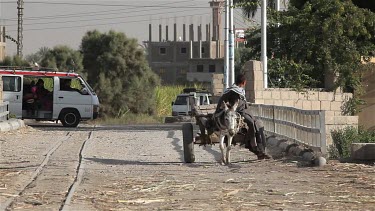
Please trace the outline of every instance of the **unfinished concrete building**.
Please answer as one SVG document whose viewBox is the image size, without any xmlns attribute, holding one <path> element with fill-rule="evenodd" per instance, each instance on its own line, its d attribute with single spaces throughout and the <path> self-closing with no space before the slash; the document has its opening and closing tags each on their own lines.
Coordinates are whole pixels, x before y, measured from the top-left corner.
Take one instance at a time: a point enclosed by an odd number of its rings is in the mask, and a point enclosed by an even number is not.
<svg viewBox="0 0 375 211">
<path fill-rule="evenodd" d="M 165 25 L 165 35 L 163 38 L 163 26 L 159 23 L 159 39 L 153 42 L 152 31 L 152 24 L 149 25 L 149 40 L 144 42 L 147 49 L 149 65 L 153 71 L 159 75 L 165 84 L 174 84 L 197 81 L 202 82 L 210 82 L 214 73 L 223 73 L 224 69 L 224 51 L 222 35 L 223 28 L 221 19 L 221 15 L 225 1 L 219 0 L 209 2 L 212 9 L 212 23 L 202 26 L 200 23 L 197 27 L 192 24 L 182 24 L 182 37 L 178 35 L 178 27 L 176 23 L 173 24 L 173 38 L 169 39 L 169 26 Z M 205 36 L 202 35 L 205 31 Z"/>
</svg>

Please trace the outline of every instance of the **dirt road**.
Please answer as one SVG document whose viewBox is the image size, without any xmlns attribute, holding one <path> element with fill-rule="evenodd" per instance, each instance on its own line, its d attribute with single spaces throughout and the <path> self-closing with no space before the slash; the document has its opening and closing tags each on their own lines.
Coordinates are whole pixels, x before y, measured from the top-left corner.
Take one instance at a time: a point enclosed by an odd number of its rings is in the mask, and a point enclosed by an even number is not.
<svg viewBox="0 0 375 211">
<path fill-rule="evenodd" d="M 332 161 L 322 168 L 311 167 L 297 158 L 281 156 L 277 149 L 270 149 L 276 159 L 268 161 L 259 161 L 245 149 L 236 146 L 232 152 L 232 164 L 224 167 L 218 163 L 220 152 L 218 145 L 203 147 L 195 146 L 196 163 L 188 164 L 183 163 L 182 136 L 179 125 L 153 125 L 147 126 L 94 127 L 89 126 L 68 130 L 61 127 L 45 127 L 29 128 L 14 132 L 0 133 L 0 210 L 343 210 L 375 210 L 375 167 L 370 165 L 340 163 Z"/>
</svg>

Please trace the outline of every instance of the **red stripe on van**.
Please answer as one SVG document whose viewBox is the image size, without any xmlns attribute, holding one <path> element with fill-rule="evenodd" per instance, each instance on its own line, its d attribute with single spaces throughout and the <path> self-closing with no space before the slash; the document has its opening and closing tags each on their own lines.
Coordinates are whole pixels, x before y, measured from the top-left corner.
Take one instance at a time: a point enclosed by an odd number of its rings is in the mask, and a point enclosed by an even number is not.
<svg viewBox="0 0 375 211">
<path fill-rule="evenodd" d="M 64 77 L 79 77 L 79 74 L 75 73 L 62 72 L 58 72 L 40 71 L 31 71 L 13 70 L 0 70 L 0 74 L 8 74 L 19 75 L 36 76 L 46 76 L 53 77 L 51 76 Z"/>
</svg>

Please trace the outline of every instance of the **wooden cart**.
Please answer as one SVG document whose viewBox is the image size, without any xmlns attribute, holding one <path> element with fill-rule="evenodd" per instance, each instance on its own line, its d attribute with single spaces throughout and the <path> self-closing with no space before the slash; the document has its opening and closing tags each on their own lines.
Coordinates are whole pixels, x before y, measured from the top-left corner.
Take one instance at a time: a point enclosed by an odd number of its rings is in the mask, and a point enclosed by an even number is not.
<svg viewBox="0 0 375 211">
<path fill-rule="evenodd" d="M 216 109 L 217 104 L 209 104 L 211 105 L 192 106 L 192 116 L 195 117 L 196 123 L 199 127 L 199 132 L 196 134 L 194 134 L 193 125 L 192 123 L 187 123 L 183 124 L 182 129 L 183 135 L 183 139 L 184 159 L 186 163 L 191 163 L 195 162 L 194 144 L 205 145 L 212 145 L 220 142 L 220 132 L 216 128 L 213 116 Z M 242 128 L 233 138 L 233 146 L 237 143 L 244 144 L 247 136 L 247 128 Z"/>
</svg>

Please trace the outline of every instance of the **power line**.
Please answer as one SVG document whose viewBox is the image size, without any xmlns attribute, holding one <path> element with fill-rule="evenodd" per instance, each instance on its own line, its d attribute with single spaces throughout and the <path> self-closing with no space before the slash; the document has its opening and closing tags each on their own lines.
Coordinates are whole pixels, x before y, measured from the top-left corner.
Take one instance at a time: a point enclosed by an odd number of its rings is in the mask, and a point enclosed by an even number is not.
<svg viewBox="0 0 375 211">
<path fill-rule="evenodd" d="M 188 6 L 182 7 L 174 6 L 154 5 L 141 5 L 121 4 L 108 4 L 88 3 L 78 3 L 58 2 L 46 2 L 40 1 L 42 2 L 33 1 L 35 2 L 27 2 L 27 4 L 38 4 L 57 5 L 62 5 L 81 6 L 90 6 L 117 7 L 124 7 L 143 8 L 194 8 L 199 9 L 199 8 L 204 9 L 211 8 L 208 6 L 203 7 L 199 6 Z M 7 3 L 11 3 L 9 2 L 4 2 Z"/>
<path fill-rule="evenodd" d="M 40 28 L 26 29 L 23 31 L 32 31 L 47 30 L 51 30 L 72 28 L 76 28 L 94 26 L 109 25 L 126 23 L 130 23 L 145 22 L 152 20 L 159 20 L 157 19 L 143 19 L 143 20 L 125 21 L 118 22 L 104 23 L 93 24 L 83 25 L 74 26 L 58 27 L 44 28 Z M 180 17 L 187 17 L 199 15 L 210 15 L 206 13 L 201 13 L 199 14 L 194 14 L 183 16 L 177 16 Z M 15 30 L 10 30 L 7 32 L 13 32 L 17 30 Z"/>
<path fill-rule="evenodd" d="M 120 9 L 116 9 L 108 10 L 97 11 L 85 12 L 62 14 L 58 15 L 40 16 L 33 16 L 25 18 L 23 19 L 26 20 L 35 20 L 49 18 L 57 18 L 76 17 L 81 17 L 94 16 L 103 15 L 120 14 L 125 10 L 127 10 L 127 13 L 143 12 L 150 11 L 154 11 L 154 9 L 140 10 L 135 10 L 124 8 Z M 165 3 L 163 4 L 158 4 L 160 5 L 164 5 L 177 4 L 185 2 L 191 2 L 191 0 L 185 0 L 183 1 L 178 1 Z M 4 19 L 2 20 L 13 21 L 17 21 L 17 19 Z M 116 13 L 112 13 L 110 12 L 115 12 L 118 11 L 123 11 L 121 12 Z M 100 14 L 102 13 L 110 13 L 108 14 Z M 193 6 L 191 5 L 184 5 L 187 6 Z M 169 8 L 164 8 L 167 9 Z"/>
<path fill-rule="evenodd" d="M 97 21 L 113 19 L 121 19 L 125 18 L 142 17 L 146 15 L 131 15 L 129 16 L 111 17 L 104 18 L 84 19 L 79 20 L 81 22 L 93 21 Z M 41 22 L 32 23 L 22 24 L 25 25 L 39 25 L 52 24 L 69 23 L 77 21 L 77 20 L 71 20 L 69 21 L 59 21 Z M 183 12 L 188 11 L 186 10 L 179 10 L 177 11 L 172 12 L 168 13 L 171 14 Z M 151 16 L 155 15 L 158 15 L 165 14 L 165 12 L 161 12 L 159 13 L 147 14 Z M 14 26 L 12 25 L 4 25 L 7 26 Z M 192 8 L 191 10 L 193 10 Z"/>
</svg>

